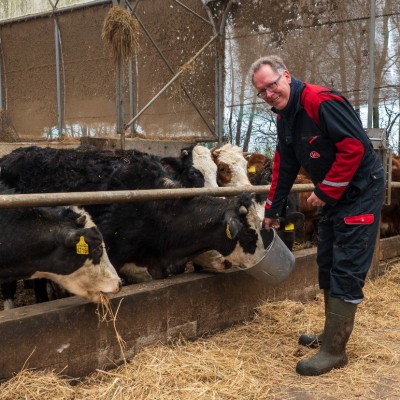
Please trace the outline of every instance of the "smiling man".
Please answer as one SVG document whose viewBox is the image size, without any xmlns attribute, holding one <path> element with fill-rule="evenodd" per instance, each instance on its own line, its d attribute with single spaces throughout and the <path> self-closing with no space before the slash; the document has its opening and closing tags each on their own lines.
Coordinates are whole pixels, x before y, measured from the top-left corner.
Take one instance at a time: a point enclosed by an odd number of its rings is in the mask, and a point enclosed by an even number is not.
<svg viewBox="0 0 400 400">
<path fill-rule="evenodd" d="M 346 345 L 353 329 L 357 306 L 363 299 L 363 288 L 366 276 L 371 264 L 379 225 L 379 221 L 384 192 L 384 171 L 358 116 L 352 106 L 341 94 L 330 89 L 297 80 L 290 73 L 280 57 L 273 55 L 260 58 L 250 67 L 250 75 L 258 97 L 264 100 L 277 115 L 277 130 L 278 138 L 274 161 L 271 188 L 266 205 L 264 227 L 268 230 L 278 224 L 278 219 L 284 209 L 284 204 L 301 166 L 308 172 L 315 186 L 314 191 L 307 200 L 311 205 L 320 207 L 318 235 L 317 261 L 319 269 L 319 287 L 324 290 L 325 306 L 325 330 L 319 335 L 305 334 L 299 338 L 299 344 L 320 349 L 318 353 L 309 359 L 299 361 L 295 370 L 302 375 L 321 375 L 335 368 L 341 368 L 347 364 Z"/>
</svg>

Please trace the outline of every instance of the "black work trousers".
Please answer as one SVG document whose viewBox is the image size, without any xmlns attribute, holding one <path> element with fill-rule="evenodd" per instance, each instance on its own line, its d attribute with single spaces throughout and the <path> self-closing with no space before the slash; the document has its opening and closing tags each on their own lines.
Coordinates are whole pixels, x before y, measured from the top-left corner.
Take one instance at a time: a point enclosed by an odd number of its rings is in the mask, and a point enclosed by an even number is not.
<svg viewBox="0 0 400 400">
<path fill-rule="evenodd" d="M 319 269 L 319 285 L 321 289 L 329 289 L 331 296 L 343 299 L 357 304 L 363 300 L 363 290 L 365 280 L 372 261 L 379 226 L 381 209 L 383 201 L 385 184 L 383 174 L 378 176 L 372 176 L 368 185 L 363 191 L 355 194 L 351 189 L 335 206 L 327 205 L 321 208 L 321 214 L 318 229 L 317 261 Z"/>
</svg>

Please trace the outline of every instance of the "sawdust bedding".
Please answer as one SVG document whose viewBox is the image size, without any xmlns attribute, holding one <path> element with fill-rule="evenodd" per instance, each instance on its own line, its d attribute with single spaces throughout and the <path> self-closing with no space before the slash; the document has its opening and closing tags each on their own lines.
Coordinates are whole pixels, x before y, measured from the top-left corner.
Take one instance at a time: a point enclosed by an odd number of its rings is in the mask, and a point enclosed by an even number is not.
<svg viewBox="0 0 400 400">
<path fill-rule="evenodd" d="M 400 263 L 392 266 L 387 273 L 376 280 L 367 282 L 365 289 L 366 298 L 357 311 L 355 328 L 348 344 L 349 366 L 318 377 L 302 377 L 296 374 L 294 369 L 297 361 L 316 352 L 297 345 L 297 339 L 300 333 L 313 331 L 323 326 L 323 302 L 322 295 L 305 304 L 293 301 L 265 302 L 258 309 L 255 317 L 252 321 L 236 326 L 214 335 L 191 342 L 183 340 L 165 345 L 158 345 L 147 348 L 124 365 L 110 371 L 98 371 L 76 383 L 51 371 L 22 370 L 16 376 L 0 385 L 0 399 L 14 400 L 21 399 L 155 399 L 159 400 L 196 399 L 286 399 L 310 400 L 375 399 L 400 400 L 400 376 L 399 369 L 400 347 L 400 310 L 399 303 Z"/>
</svg>

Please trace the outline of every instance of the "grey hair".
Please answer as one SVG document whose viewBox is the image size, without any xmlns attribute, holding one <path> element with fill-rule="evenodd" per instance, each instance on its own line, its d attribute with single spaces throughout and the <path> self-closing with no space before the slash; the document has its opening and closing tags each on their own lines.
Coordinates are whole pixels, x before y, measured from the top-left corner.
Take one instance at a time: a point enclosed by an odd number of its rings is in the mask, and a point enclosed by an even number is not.
<svg viewBox="0 0 400 400">
<path fill-rule="evenodd" d="M 250 68 L 249 71 L 250 77 L 251 75 L 252 82 L 254 85 L 254 77 L 255 73 L 259 71 L 261 67 L 265 65 L 269 65 L 272 69 L 274 72 L 278 73 L 282 72 L 287 69 L 287 68 L 283 61 L 279 56 L 275 55 L 271 55 L 269 56 L 265 56 L 260 58 L 253 63 Z"/>
</svg>

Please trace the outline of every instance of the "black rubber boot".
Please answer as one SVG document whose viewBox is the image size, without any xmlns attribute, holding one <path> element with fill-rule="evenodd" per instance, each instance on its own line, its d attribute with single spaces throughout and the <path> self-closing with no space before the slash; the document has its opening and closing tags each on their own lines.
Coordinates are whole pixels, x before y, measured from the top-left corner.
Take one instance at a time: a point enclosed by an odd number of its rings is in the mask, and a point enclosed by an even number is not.
<svg viewBox="0 0 400 400">
<path fill-rule="evenodd" d="M 299 345 L 305 346 L 311 348 L 319 348 L 322 344 L 324 335 L 323 332 L 319 334 L 303 334 L 300 336 L 298 341 Z M 329 289 L 324 289 L 324 293 L 325 313 L 325 319 L 327 314 L 327 309 L 329 298 Z"/>
<path fill-rule="evenodd" d="M 298 362 L 295 371 L 301 375 L 310 376 L 317 376 L 328 372 L 336 368 L 341 368 L 347 365 L 348 361 L 345 349 L 349 338 L 353 329 L 355 315 L 357 308 L 357 304 L 349 303 L 341 299 L 330 297 L 328 303 L 328 309 L 326 318 L 323 342 L 320 351 L 312 357 Z"/>
</svg>

